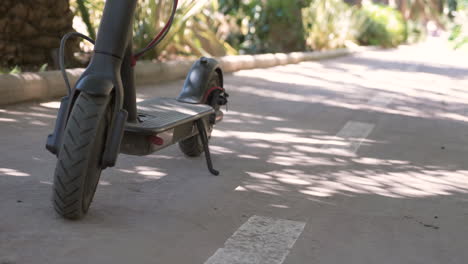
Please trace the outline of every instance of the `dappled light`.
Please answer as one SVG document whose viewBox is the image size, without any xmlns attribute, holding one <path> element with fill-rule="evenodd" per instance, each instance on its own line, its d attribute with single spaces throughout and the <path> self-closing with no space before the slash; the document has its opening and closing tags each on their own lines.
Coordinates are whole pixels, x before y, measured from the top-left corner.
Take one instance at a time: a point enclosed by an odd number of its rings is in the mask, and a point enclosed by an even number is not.
<svg viewBox="0 0 468 264">
<path fill-rule="evenodd" d="M 225 138 L 234 137 L 243 140 L 248 140 L 265 141 L 274 142 L 279 144 L 288 143 L 295 143 L 321 145 L 327 144 L 328 145 L 345 145 L 346 143 L 341 142 L 339 138 L 324 136 L 326 137 L 319 136 L 313 137 L 300 137 L 292 133 L 272 133 L 264 132 L 266 133 L 255 132 L 233 131 L 217 131 L 215 135 L 216 137 Z"/>
<path fill-rule="evenodd" d="M 260 101 L 267 99 L 282 100 L 301 103 L 320 104 L 332 107 L 363 111 L 374 111 L 389 114 L 430 119 L 435 118 L 466 122 L 466 113 L 460 111 L 468 98 L 468 92 L 462 89 L 461 78 L 468 76 L 468 69 L 451 65 L 434 65 L 435 61 L 424 61 L 423 53 L 430 52 L 423 47 L 414 55 L 414 49 L 408 50 L 408 57 L 415 61 L 400 61 L 392 57 L 391 52 L 369 52 L 360 56 L 355 60 L 336 60 L 328 63 L 326 68 L 319 62 L 304 62 L 296 66 L 292 65 L 276 67 L 277 71 L 252 70 L 237 72 L 236 76 L 245 77 L 242 87 L 231 87 L 236 91 L 258 97 Z M 269 83 L 284 84 L 280 90 L 277 84 L 273 90 Z M 374 68 L 369 68 L 370 62 L 380 67 Z M 392 104 L 392 107 L 385 107 L 384 104 Z M 305 67 L 310 71 L 299 71 Z M 369 98 L 378 93 L 377 98 Z M 445 102 L 441 106 L 440 101 Z M 337 74 L 340 78 L 336 79 Z"/>
<path fill-rule="evenodd" d="M 466 54 L 454 50 L 468 48 L 468 0 L 430 1 L 268 0 L 231 1 L 168 0 L 141 1 L 61 0 L 21 1 L 5 0 L 0 5 L 0 55 L 0 91 L 0 188 L 0 264 L 27 263 L 253 263 L 281 264 L 286 263 L 466 263 L 468 224 L 468 67 Z M 57 115 L 68 92 L 68 109 Z"/>
<path fill-rule="evenodd" d="M 230 131 L 217 131 L 214 136 L 222 139 L 237 138 L 248 148 L 267 148 L 272 150 L 268 156 L 260 157 L 254 156 L 253 162 L 264 162 L 269 164 L 264 172 L 249 171 L 249 166 L 245 168 L 248 176 L 236 190 L 241 191 L 252 191 L 281 197 L 285 193 L 295 193 L 313 197 L 329 197 L 337 194 L 354 196 L 365 194 L 374 194 L 387 197 L 398 198 L 409 198 L 448 195 L 456 193 L 468 193 L 468 170 L 452 169 L 431 165 L 423 165 L 406 160 L 394 159 L 385 159 L 347 154 L 340 155 L 327 146 L 338 146 L 348 144 L 345 140 L 332 136 L 326 136 L 324 131 L 305 130 L 294 128 L 289 129 L 281 128 L 274 130 L 285 131 L 290 133 L 269 133 Z M 364 145 L 372 146 L 376 144 L 384 145 L 390 143 L 368 140 L 364 140 Z M 223 148 L 224 153 L 241 153 L 236 151 Z M 271 121 L 265 120 L 263 125 L 277 125 Z M 237 113 L 229 115 L 240 117 Z M 212 149 L 219 150 L 217 145 Z M 238 158 L 246 158 L 242 154 Z M 249 153 L 257 153 L 253 150 Z M 278 168 L 275 170 L 267 169 Z"/>
<path fill-rule="evenodd" d="M 253 119 L 256 120 L 260 120 L 277 121 L 279 122 L 281 121 L 285 121 L 284 119 L 276 116 L 265 116 L 248 113 L 240 112 L 231 110 L 227 112 L 231 115 L 242 117 L 249 120 Z"/>
<path fill-rule="evenodd" d="M 281 209 L 285 209 L 289 208 L 289 206 L 280 204 L 270 204 L 271 207 L 280 208 Z"/>
<path fill-rule="evenodd" d="M 26 173 L 15 169 L 7 168 L 0 168 L 0 176 L 8 176 L 23 177 L 32 176 L 28 173 Z"/>
<path fill-rule="evenodd" d="M 235 191 L 259 193 L 280 197 L 294 194 L 316 201 L 336 195 L 352 196 L 371 195 L 393 198 L 416 198 L 454 195 L 460 193 L 468 193 L 468 168 L 450 161 L 432 162 L 425 158 L 403 153 L 367 155 L 362 151 L 374 149 L 384 150 L 389 145 L 403 145 L 407 142 L 395 137 L 385 138 L 372 136 L 359 142 L 361 148 L 356 152 L 349 151 L 350 144 L 356 144 L 353 138 L 342 138 L 336 135 L 340 127 L 321 126 L 314 112 L 329 113 L 329 119 L 342 113 L 349 114 L 363 112 L 380 114 L 380 120 L 408 119 L 408 126 L 388 128 L 409 133 L 417 127 L 446 126 L 466 126 L 468 119 L 467 104 L 468 92 L 460 88 L 460 78 L 457 74 L 467 70 L 463 68 L 454 71 L 455 76 L 442 74 L 438 71 L 443 65 L 431 65 L 420 52 L 412 58 L 416 61 L 398 61 L 394 63 L 390 53 L 386 56 L 381 56 L 382 52 L 370 52 L 358 57 L 368 61 L 375 60 L 379 67 L 369 69 L 368 64 L 348 63 L 355 60 L 334 60 L 325 64 L 318 62 L 305 62 L 298 65 L 276 67 L 274 71 L 258 70 L 242 71 L 233 75 L 243 84 L 228 87 L 238 99 L 249 98 L 264 105 L 271 104 L 266 108 L 251 112 L 254 107 L 233 110 L 227 113 L 223 129 L 215 130 L 213 135 L 216 153 L 244 160 L 245 177 Z M 310 111 L 310 120 L 295 120 L 294 111 Z M 222 152 L 216 142 L 223 142 Z M 307 66 L 311 71 L 298 71 Z M 431 131 L 427 130 L 427 137 L 432 137 Z M 253 125 L 250 121 L 258 121 L 259 125 Z M 284 113 L 283 108 L 294 109 Z"/>
<path fill-rule="evenodd" d="M 60 102 L 58 101 L 54 101 L 52 102 L 48 102 L 40 103 L 40 106 L 53 109 L 59 109 L 60 107 Z"/>
<path fill-rule="evenodd" d="M 251 177 L 243 183 L 236 189 L 240 191 L 253 191 L 275 195 L 282 195 L 282 192 L 298 192 L 302 194 L 319 197 L 327 197 L 338 194 L 354 196 L 361 194 L 375 194 L 388 197 L 399 198 L 406 198 L 425 197 L 443 195 L 451 195 L 455 193 L 468 193 L 468 170 L 462 170 L 451 171 L 447 170 L 428 170 L 423 167 L 413 166 L 409 171 L 394 171 L 384 172 L 383 168 L 376 169 L 368 168 L 364 168 L 361 170 L 338 170 L 333 172 L 329 172 L 313 174 L 307 173 L 301 170 L 291 169 L 285 169 L 281 171 L 273 171 L 262 173 L 246 172 Z"/>
<path fill-rule="evenodd" d="M 352 144 L 359 144 L 360 149 L 383 148 L 391 144 L 399 144 L 398 139 L 370 137 L 366 139 L 343 138 L 335 134 L 345 123 L 338 123 L 336 127 L 322 126 L 320 120 L 344 114 L 347 120 L 349 115 L 363 111 L 377 113 L 388 119 L 403 118 L 411 120 L 407 127 L 391 129 L 409 129 L 412 124 L 425 125 L 423 120 L 441 120 L 438 122 L 468 122 L 465 99 L 468 99 L 468 92 L 460 87 L 460 76 L 440 75 L 437 71 L 442 65 L 433 66 L 428 62 L 393 61 L 392 57 L 381 56 L 382 52 L 370 52 L 358 57 L 364 61 L 376 61 L 380 67 L 370 68 L 364 64 L 349 63 L 356 60 L 336 60 L 325 62 L 305 62 L 298 65 L 280 66 L 273 70 L 263 69 L 238 72 L 226 78 L 235 80 L 239 85 L 233 85 L 227 80 L 226 87 L 234 98 L 221 125 L 212 135 L 212 151 L 216 164 L 222 165 L 225 160 L 245 163 L 237 170 L 244 176 L 236 190 L 258 192 L 278 196 L 291 192 L 312 199 L 337 195 L 351 195 L 372 194 L 397 198 L 434 196 L 468 192 L 467 168 L 452 165 L 432 164 L 420 159 L 412 159 L 408 156 L 388 155 L 367 156 L 359 151 L 352 151 Z M 58 100 L 29 105 L 19 105 L 0 109 L 0 123 L 14 131 L 24 126 L 41 127 L 52 127 L 59 104 Z M 136 184 L 160 180 L 170 174 L 167 167 L 159 167 L 165 162 L 187 162 L 184 156 L 166 152 L 153 154 L 144 158 L 143 162 L 128 168 L 116 168 L 111 170 L 126 177 L 103 177 L 100 186 L 112 186 L 130 176 Z M 139 95 L 139 99 L 146 99 L 155 94 L 174 98 L 183 81 L 170 84 L 171 89 L 166 89 L 160 94 L 156 88 Z M 32 175 L 28 172 L 5 168 L 0 170 L 1 175 L 22 177 Z M 262 107 L 253 106 L 237 108 L 237 100 L 253 100 Z M 296 114 L 310 113 L 310 118 L 296 120 Z M 444 86 L 429 85 L 435 82 Z M 199 164 L 202 159 L 197 159 L 195 164 Z M 46 162 L 38 158 L 37 163 Z M 131 159 L 124 157 L 125 163 Z M 382 83 L 384 76 L 388 81 Z M 148 166 L 149 162 L 158 164 Z M 408 67 L 402 70 L 397 67 Z"/>
<path fill-rule="evenodd" d="M 294 193 L 315 199 L 339 195 L 355 196 L 369 194 L 395 198 L 411 198 L 450 195 L 457 193 L 468 193 L 468 170 L 432 165 L 423 165 L 417 162 L 395 158 L 389 159 L 362 156 L 354 153 L 338 152 L 333 148 L 349 144 L 349 140 L 330 135 L 326 135 L 326 131 L 281 127 L 274 127 L 280 125 L 273 121 L 264 119 L 262 125 L 267 127 L 271 126 L 275 129 L 268 129 L 264 133 L 256 132 L 225 130 L 215 131 L 215 142 L 234 138 L 242 143 L 243 148 L 228 144 L 232 149 L 213 145 L 213 150 L 218 154 L 236 154 L 240 158 L 267 164 L 263 172 L 249 170 L 249 166 L 244 167 L 247 176 L 235 190 L 243 192 L 255 192 L 277 196 Z M 385 145 L 389 142 L 368 139 L 363 141 L 363 146 Z M 243 155 L 242 152 L 257 154 L 256 148 L 272 150 L 267 156 Z M 252 115 L 236 112 L 227 114 L 241 120 Z"/>
<path fill-rule="evenodd" d="M 9 118 L 0 118 L 0 122 L 17 122 L 17 120 Z"/>
<path fill-rule="evenodd" d="M 48 127 L 55 122 L 56 114 L 59 107 L 59 102 L 53 101 L 55 102 L 48 102 L 33 104 L 23 104 L 7 107 L 0 108 L 0 126 L 5 127 L 10 127 L 16 129 L 30 125 L 34 127 Z"/>
<path fill-rule="evenodd" d="M 245 159 L 249 159 L 256 160 L 260 158 L 252 155 L 238 155 L 239 158 Z"/>
<path fill-rule="evenodd" d="M 126 174 L 129 174 L 134 175 L 139 177 L 137 178 L 142 178 L 143 181 L 156 180 L 160 179 L 168 174 L 163 172 L 162 172 L 157 168 L 145 166 L 137 166 L 132 169 L 117 169 L 117 170 Z"/>
</svg>

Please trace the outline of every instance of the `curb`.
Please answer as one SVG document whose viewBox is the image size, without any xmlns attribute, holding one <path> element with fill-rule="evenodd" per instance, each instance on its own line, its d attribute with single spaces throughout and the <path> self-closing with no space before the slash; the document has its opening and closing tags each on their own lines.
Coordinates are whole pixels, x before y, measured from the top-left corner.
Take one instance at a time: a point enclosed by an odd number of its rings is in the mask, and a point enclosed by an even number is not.
<svg viewBox="0 0 468 264">
<path fill-rule="evenodd" d="M 61 97 L 67 93 L 66 87 L 62 78 L 60 71 L 49 71 L 38 73 L 6 74 L 0 74 L 0 105 L 4 105 L 35 100 L 43 100 Z M 315 52 L 303 52 L 251 55 L 229 56 L 222 57 L 218 59 L 225 73 L 257 68 L 265 68 L 308 61 L 328 59 L 347 55 L 363 50 L 360 48 L 359 50 L 341 49 L 331 51 Z M 136 67 L 136 80 L 137 86 L 155 84 L 160 82 L 176 80 L 185 78 L 195 60 L 180 60 L 182 61 L 156 62 L 140 61 Z M 69 69 L 67 72 L 73 86 L 85 69 Z"/>
</svg>

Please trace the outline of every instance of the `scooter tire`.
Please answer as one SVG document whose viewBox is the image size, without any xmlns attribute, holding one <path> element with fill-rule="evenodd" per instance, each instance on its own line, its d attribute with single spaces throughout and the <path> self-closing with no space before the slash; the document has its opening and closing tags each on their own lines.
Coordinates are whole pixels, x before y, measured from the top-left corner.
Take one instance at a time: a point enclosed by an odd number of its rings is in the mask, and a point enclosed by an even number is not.
<svg viewBox="0 0 468 264">
<path fill-rule="evenodd" d="M 81 92 L 77 98 L 71 112 L 64 133 L 63 143 L 59 152 L 54 176 L 53 191 L 53 204 L 56 212 L 64 218 L 74 220 L 80 219 L 84 217 L 88 211 L 94 196 L 102 170 L 101 165 L 102 154 L 104 149 L 110 116 L 110 96 L 96 96 Z"/>
</svg>

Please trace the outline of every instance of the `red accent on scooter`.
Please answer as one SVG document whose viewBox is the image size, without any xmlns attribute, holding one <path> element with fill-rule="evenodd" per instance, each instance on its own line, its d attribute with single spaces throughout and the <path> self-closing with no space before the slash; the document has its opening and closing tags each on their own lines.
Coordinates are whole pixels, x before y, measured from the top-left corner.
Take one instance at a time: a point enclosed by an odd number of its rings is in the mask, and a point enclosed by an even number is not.
<svg viewBox="0 0 468 264">
<path fill-rule="evenodd" d="M 216 90 L 224 91 L 225 90 L 221 87 L 213 87 L 209 89 L 206 93 L 203 100 L 204 103 L 207 103 L 207 101 L 212 92 L 214 92 Z"/>
<path fill-rule="evenodd" d="M 174 7 L 174 12 L 167 22 L 163 28 L 155 38 L 140 52 L 132 56 L 132 66 L 134 67 L 141 56 L 145 53 L 146 53 L 145 49 L 147 49 L 153 45 L 161 40 L 169 30 L 172 25 L 174 18 L 176 8 L 177 9 L 179 0 L 174 0 L 174 4 L 173 9 Z"/>
<path fill-rule="evenodd" d="M 134 67 L 136 66 L 137 62 L 137 58 L 134 56 L 132 56 L 131 59 L 131 66 Z"/>
<path fill-rule="evenodd" d="M 150 136 L 149 139 L 151 143 L 155 145 L 160 146 L 164 145 L 164 140 L 161 138 L 157 136 Z"/>
</svg>

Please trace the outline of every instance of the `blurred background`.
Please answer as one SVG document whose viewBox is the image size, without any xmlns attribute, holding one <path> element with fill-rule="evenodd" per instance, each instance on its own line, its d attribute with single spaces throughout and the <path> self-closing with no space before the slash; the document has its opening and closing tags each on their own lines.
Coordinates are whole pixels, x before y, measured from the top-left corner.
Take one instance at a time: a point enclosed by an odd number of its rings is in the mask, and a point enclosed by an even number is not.
<svg viewBox="0 0 468 264">
<path fill-rule="evenodd" d="M 153 51 L 145 55 L 145 60 L 166 60 L 204 56 L 215 56 L 321 50 L 327 50 L 359 45 L 371 45 L 389 48 L 423 41 L 430 37 L 443 38 L 451 49 L 468 49 L 468 0 L 379 0 L 373 1 L 345 0 L 180 0 L 179 6 L 173 27 L 165 40 Z M 0 73 L 18 73 L 24 71 L 41 71 L 57 69 L 58 63 L 57 57 L 61 38 L 66 32 L 77 31 L 95 38 L 104 5 L 104 0 L 32 0 L 28 1 L 2 0 L 0 4 Z M 135 50 L 143 47 L 162 29 L 170 14 L 172 0 L 139 0 L 134 27 Z M 77 40 L 67 46 L 68 67 L 84 67 L 91 57 L 92 46 L 88 43 Z"/>
</svg>

